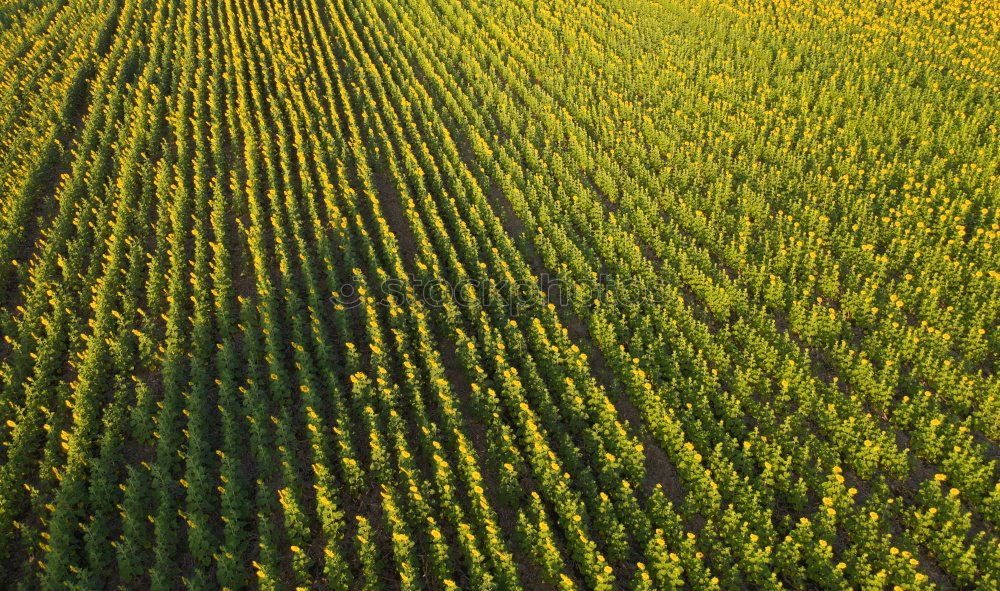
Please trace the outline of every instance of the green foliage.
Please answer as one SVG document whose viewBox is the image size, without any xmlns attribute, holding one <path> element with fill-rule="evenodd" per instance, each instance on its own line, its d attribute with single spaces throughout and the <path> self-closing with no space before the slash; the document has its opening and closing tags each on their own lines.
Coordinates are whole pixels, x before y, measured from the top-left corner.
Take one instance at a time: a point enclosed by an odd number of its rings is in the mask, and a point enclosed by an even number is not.
<svg viewBox="0 0 1000 591">
<path fill-rule="evenodd" d="M 934 5 L 870 0 L 801 4 L 744 0 L 403 0 L 64 0 L 23 0 L 0 7 L 0 445 L 0 553 L 8 586 L 20 589 L 553 589 L 992 589 L 1000 585 L 1000 486 L 996 460 L 1000 435 L 998 196 L 996 6 L 945 0 Z"/>
</svg>

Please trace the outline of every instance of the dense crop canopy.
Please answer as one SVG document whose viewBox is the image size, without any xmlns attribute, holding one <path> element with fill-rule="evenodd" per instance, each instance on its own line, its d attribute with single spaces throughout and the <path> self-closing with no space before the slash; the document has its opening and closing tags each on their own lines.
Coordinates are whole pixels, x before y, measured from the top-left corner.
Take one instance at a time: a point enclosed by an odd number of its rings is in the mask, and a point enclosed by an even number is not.
<svg viewBox="0 0 1000 591">
<path fill-rule="evenodd" d="M 0 8 L 0 587 L 14 589 L 315 589 L 350 590 L 1000 589 L 1000 383 L 996 377 L 1000 339 L 1000 140 L 1000 4 L 966 0 L 7 0 Z"/>
</svg>

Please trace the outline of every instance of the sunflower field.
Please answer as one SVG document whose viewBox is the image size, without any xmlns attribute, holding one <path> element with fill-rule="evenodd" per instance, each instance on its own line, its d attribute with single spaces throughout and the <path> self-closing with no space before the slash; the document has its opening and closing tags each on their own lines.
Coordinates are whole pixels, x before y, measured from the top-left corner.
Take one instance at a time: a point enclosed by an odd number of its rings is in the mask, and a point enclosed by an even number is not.
<svg viewBox="0 0 1000 591">
<path fill-rule="evenodd" d="M 960 0 L 0 0 L 0 588 L 16 590 L 396 590 L 546 591 L 1000 589 L 1000 32 L 1000 3 Z"/>
</svg>

